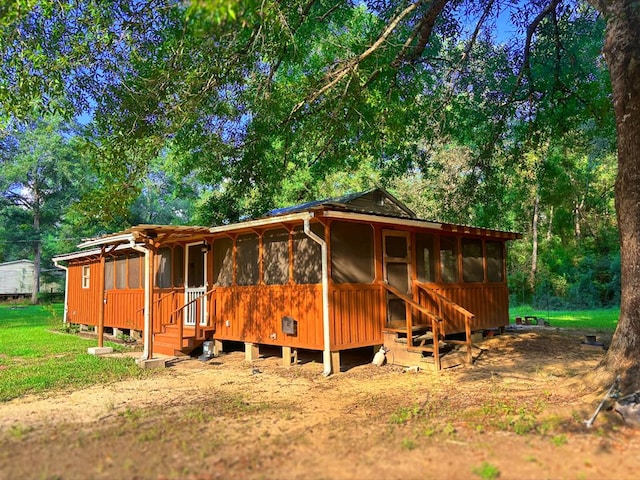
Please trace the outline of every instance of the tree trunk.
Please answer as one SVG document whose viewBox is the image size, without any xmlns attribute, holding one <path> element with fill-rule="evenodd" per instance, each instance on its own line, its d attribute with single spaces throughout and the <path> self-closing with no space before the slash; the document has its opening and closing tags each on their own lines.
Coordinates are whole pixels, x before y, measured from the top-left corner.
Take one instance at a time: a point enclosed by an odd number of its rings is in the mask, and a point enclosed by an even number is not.
<svg viewBox="0 0 640 480">
<path fill-rule="evenodd" d="M 621 299 L 620 318 L 609 349 L 601 365 L 609 375 L 622 374 L 622 393 L 640 389 L 640 105 L 640 6 L 637 1 L 628 0 L 613 2 L 593 2 L 605 16 L 607 25 L 604 53 L 610 72 L 617 129 L 618 171 L 615 188 L 617 217 L 621 246 Z"/>
<path fill-rule="evenodd" d="M 538 240 L 539 209 L 540 198 L 539 195 L 539 190 L 537 187 L 534 202 L 534 206 L 532 222 L 532 250 L 531 259 L 530 280 L 529 278 L 531 291 L 535 294 L 535 289 L 537 273 Z"/>
<path fill-rule="evenodd" d="M 34 232 L 35 238 L 33 247 L 34 253 L 34 271 L 32 292 L 31 299 L 31 303 L 35 305 L 38 301 L 38 295 L 40 287 L 41 242 L 40 233 L 40 211 L 37 205 L 34 211 Z M 39 201 L 38 197 L 35 201 Z"/>
<path fill-rule="evenodd" d="M 576 240 L 580 241 L 582 237 L 581 226 L 581 214 L 584 204 L 584 199 L 580 203 L 576 202 L 574 206 L 574 236 Z"/>
<path fill-rule="evenodd" d="M 546 237 L 546 240 L 549 241 L 552 239 L 553 224 L 554 216 L 554 209 L 553 204 L 550 208 L 549 215 L 548 225 Z"/>
</svg>

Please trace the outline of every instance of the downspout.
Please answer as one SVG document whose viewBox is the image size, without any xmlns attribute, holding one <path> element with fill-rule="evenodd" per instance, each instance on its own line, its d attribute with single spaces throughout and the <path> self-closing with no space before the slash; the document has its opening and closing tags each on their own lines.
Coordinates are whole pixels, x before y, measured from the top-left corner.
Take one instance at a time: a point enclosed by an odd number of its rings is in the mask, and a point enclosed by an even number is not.
<svg viewBox="0 0 640 480">
<path fill-rule="evenodd" d="M 328 251 L 326 241 L 310 230 L 309 218 L 304 218 L 304 233 L 310 238 L 321 246 L 322 287 L 323 317 L 323 342 L 324 346 L 323 353 L 323 361 L 324 367 L 323 376 L 329 376 L 332 372 L 331 360 L 330 339 L 329 301 L 328 266 Z"/>
<path fill-rule="evenodd" d="M 65 271 L 65 286 L 64 301 L 63 320 L 63 324 L 67 324 L 68 306 L 68 285 L 69 281 L 68 274 L 68 267 L 58 263 L 59 260 L 53 259 L 54 265 L 59 268 Z"/>
<path fill-rule="evenodd" d="M 150 360 L 150 348 L 152 335 L 151 320 L 151 295 L 152 287 L 149 274 L 150 268 L 150 250 L 142 246 L 136 244 L 132 238 L 130 241 L 130 248 L 145 255 L 145 263 L 144 276 L 145 280 L 144 285 L 145 294 L 143 338 L 143 353 L 140 360 Z"/>
</svg>

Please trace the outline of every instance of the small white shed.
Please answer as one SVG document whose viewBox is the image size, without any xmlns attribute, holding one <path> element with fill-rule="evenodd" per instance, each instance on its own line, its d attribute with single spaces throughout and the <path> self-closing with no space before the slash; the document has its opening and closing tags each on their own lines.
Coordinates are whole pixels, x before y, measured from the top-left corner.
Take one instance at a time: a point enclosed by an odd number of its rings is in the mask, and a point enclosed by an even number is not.
<svg viewBox="0 0 640 480">
<path fill-rule="evenodd" d="M 15 296 L 26 296 L 31 295 L 33 288 L 34 266 L 34 262 L 29 260 L 18 260 L 9 262 L 0 263 L 0 297 Z"/>
</svg>

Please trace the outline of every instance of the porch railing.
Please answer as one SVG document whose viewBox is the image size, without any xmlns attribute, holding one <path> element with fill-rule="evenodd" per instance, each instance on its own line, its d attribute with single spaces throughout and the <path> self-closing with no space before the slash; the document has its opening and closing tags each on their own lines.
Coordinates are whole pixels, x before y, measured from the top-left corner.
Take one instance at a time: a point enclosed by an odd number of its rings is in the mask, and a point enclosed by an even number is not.
<svg viewBox="0 0 640 480">
<path fill-rule="evenodd" d="M 436 368 L 441 369 L 439 342 L 446 334 L 446 306 L 464 316 L 465 334 L 465 341 L 447 339 L 448 344 L 461 344 L 466 346 L 466 361 L 470 366 L 472 359 L 471 325 L 475 319 L 475 315 L 456 303 L 424 284 L 414 282 L 418 289 L 426 293 L 435 304 L 436 312 L 431 308 L 418 302 L 385 281 L 378 283 L 387 291 L 405 302 L 406 310 L 407 350 L 428 350 L 422 345 L 414 345 L 413 328 L 424 327 L 431 328 L 433 339 L 432 351 Z M 412 314 L 414 310 L 427 317 L 431 324 L 415 323 Z"/>
<path fill-rule="evenodd" d="M 152 320 L 152 329 L 154 333 L 166 333 L 168 326 L 173 325 L 178 327 L 178 341 L 181 348 L 185 337 L 184 330 L 184 314 L 185 310 L 195 308 L 197 310 L 197 302 L 205 298 L 208 300 L 209 296 L 215 293 L 215 287 L 208 291 L 190 299 L 187 303 L 176 307 L 179 291 L 175 289 L 161 296 L 153 301 L 153 306 L 154 318 Z M 203 312 L 202 317 L 196 316 L 204 321 L 196 321 L 194 326 L 194 333 L 193 337 L 197 340 L 202 340 L 206 339 L 206 333 L 215 329 L 213 320 L 210 315 L 205 317 Z M 171 311 L 166 316 L 158 313 L 162 305 L 166 303 L 168 298 Z M 201 302 L 200 309 L 205 306 Z M 138 311 L 145 311 L 143 308 Z"/>
<path fill-rule="evenodd" d="M 428 317 L 431 321 L 431 327 L 433 338 L 433 344 L 432 351 L 437 371 L 441 369 L 439 349 L 439 344 L 441 332 L 440 324 L 444 320 L 424 306 L 420 304 L 407 295 L 385 281 L 382 281 L 378 283 L 390 293 L 404 301 L 406 306 L 406 316 L 407 348 L 408 350 L 412 349 L 427 350 L 421 346 L 416 348 L 413 343 L 413 335 L 414 327 L 412 310 L 416 310 Z"/>
<path fill-rule="evenodd" d="M 175 314 L 177 320 L 175 323 L 178 327 L 178 332 L 179 340 L 181 345 L 184 338 L 184 312 L 188 311 L 192 313 L 197 310 L 198 304 L 196 303 L 203 299 L 207 299 L 208 301 L 209 296 L 215 292 L 216 288 L 214 287 L 209 290 L 201 294 L 190 299 L 188 302 L 172 311 L 170 315 L 171 320 Z M 211 315 L 207 316 L 204 315 L 204 302 L 200 302 L 200 307 L 202 310 L 199 315 L 195 315 L 196 319 L 203 319 L 201 322 L 196 320 L 194 325 L 188 325 L 194 327 L 194 338 L 198 340 L 204 340 L 206 337 L 206 332 L 210 331 L 214 329 Z"/>
<path fill-rule="evenodd" d="M 475 314 L 467 310 L 463 307 L 444 296 L 435 290 L 422 283 L 414 282 L 418 289 L 426 293 L 435 303 L 437 307 L 438 313 L 437 315 L 441 318 L 445 318 L 444 309 L 445 311 L 445 306 L 456 311 L 462 315 L 464 319 L 465 333 L 465 341 L 452 340 L 448 340 L 448 343 L 457 344 L 464 344 L 467 348 L 467 354 L 466 359 L 469 366 L 472 362 L 472 352 L 471 325 L 475 318 Z M 444 324 L 446 327 L 446 322 Z"/>
</svg>

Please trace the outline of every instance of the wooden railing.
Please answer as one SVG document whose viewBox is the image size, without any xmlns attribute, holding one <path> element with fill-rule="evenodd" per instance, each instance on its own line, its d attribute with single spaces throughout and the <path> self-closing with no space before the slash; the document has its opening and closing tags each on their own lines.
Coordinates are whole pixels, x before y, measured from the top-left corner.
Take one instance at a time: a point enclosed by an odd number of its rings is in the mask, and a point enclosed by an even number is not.
<svg viewBox="0 0 640 480">
<path fill-rule="evenodd" d="M 151 322 L 154 333 L 165 333 L 169 325 L 174 325 L 178 327 L 178 342 L 181 347 L 184 339 L 184 324 L 183 317 L 185 309 L 203 298 L 207 297 L 215 291 L 215 287 L 205 293 L 194 298 L 185 304 L 175 307 L 175 303 L 176 297 L 179 292 L 177 290 L 173 290 L 153 301 L 153 311 L 158 312 L 160 305 L 170 298 L 171 306 L 172 310 L 170 311 L 169 315 L 163 318 L 157 314 L 158 321 Z M 195 321 L 194 332 L 194 337 L 198 340 L 202 340 L 206 338 L 206 332 L 211 331 L 214 327 L 210 314 L 206 320 L 206 325 L 201 325 L 200 321 Z"/>
<path fill-rule="evenodd" d="M 443 320 L 441 316 L 436 315 L 427 308 L 385 281 L 382 281 L 378 283 L 387 291 L 404 301 L 406 306 L 406 316 L 407 348 L 409 350 L 415 348 L 413 344 L 413 331 L 414 327 L 413 322 L 412 309 L 416 310 L 428 317 L 431 321 L 431 328 L 433 336 L 433 354 L 435 365 L 437 370 L 441 369 L 439 349 L 439 344 L 441 332 L 440 324 Z"/>
<path fill-rule="evenodd" d="M 169 318 L 172 319 L 175 313 L 177 319 L 176 323 L 178 327 L 178 333 L 180 345 L 181 345 L 184 338 L 184 322 L 183 320 L 184 310 L 192 304 L 204 298 L 206 298 L 215 291 L 216 287 L 214 287 L 205 293 L 194 298 L 185 304 L 177 308 L 171 312 Z M 206 338 L 206 332 L 212 330 L 213 328 L 210 314 L 206 319 L 206 325 L 202 325 L 200 321 L 198 321 L 199 316 L 197 314 L 194 329 L 194 337 L 199 340 Z M 171 321 L 170 324 L 174 324 Z"/>
<path fill-rule="evenodd" d="M 437 317 L 444 318 L 444 307 L 445 305 L 461 314 L 464 318 L 465 334 L 465 342 L 455 341 L 448 341 L 448 343 L 461 343 L 466 345 L 467 349 L 467 362 L 470 366 L 472 362 L 471 324 L 475 318 L 474 314 L 441 294 L 433 289 L 419 282 L 415 282 L 415 284 L 419 290 L 421 290 L 431 297 L 432 300 L 436 303 L 438 311 Z M 443 325 L 446 326 L 446 321 Z"/>
</svg>

